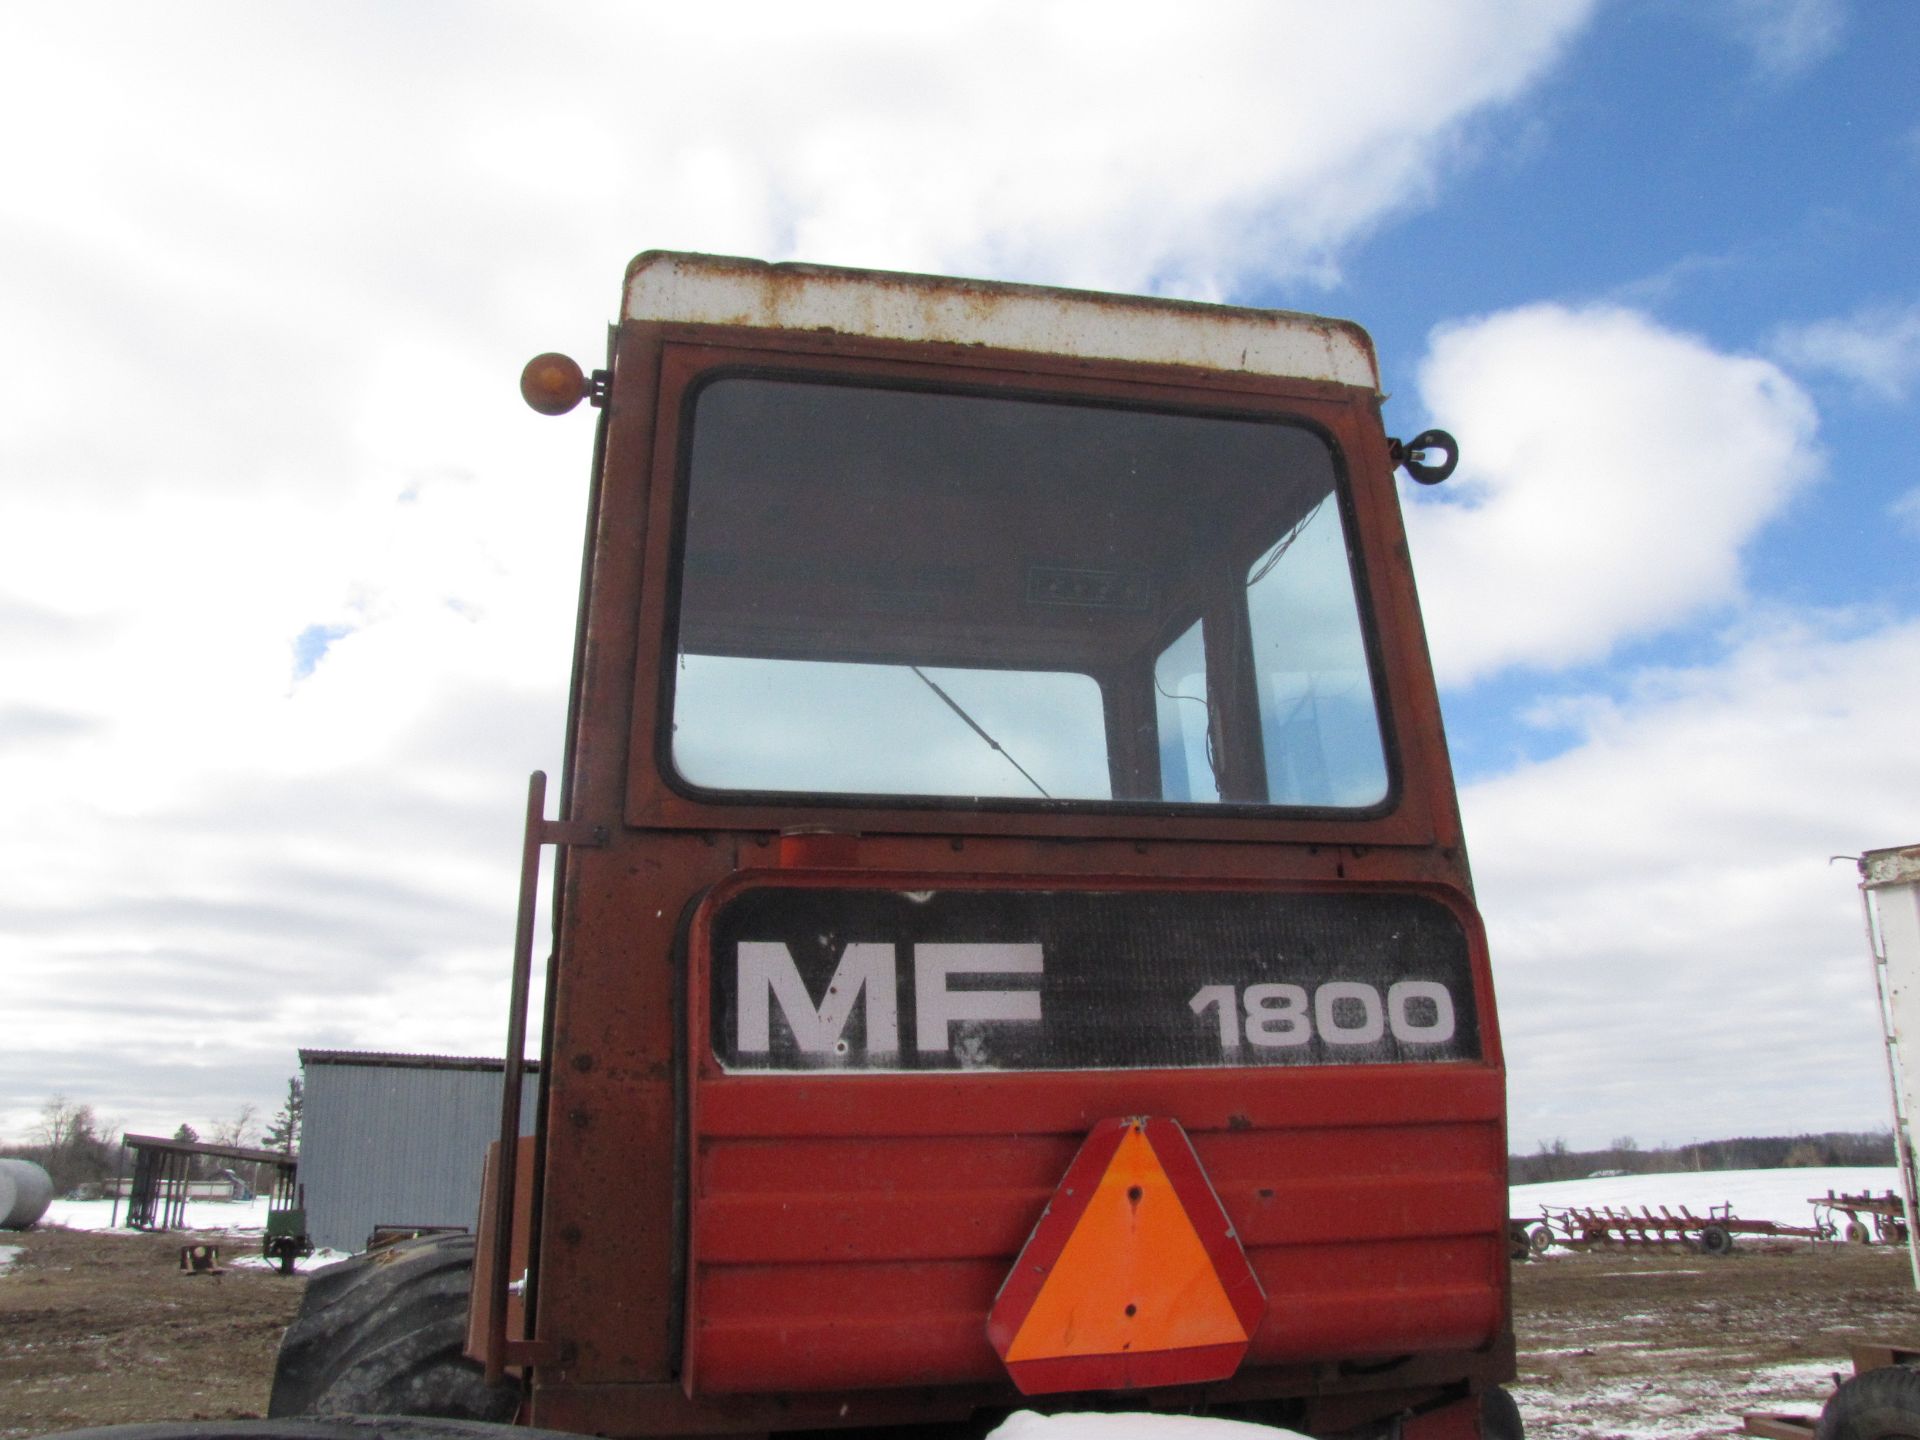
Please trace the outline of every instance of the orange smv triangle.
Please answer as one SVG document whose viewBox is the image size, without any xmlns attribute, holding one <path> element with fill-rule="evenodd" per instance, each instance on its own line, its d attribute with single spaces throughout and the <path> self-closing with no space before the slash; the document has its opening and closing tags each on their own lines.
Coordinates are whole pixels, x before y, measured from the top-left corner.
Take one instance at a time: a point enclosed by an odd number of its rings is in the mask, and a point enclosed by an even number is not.
<svg viewBox="0 0 1920 1440">
<path fill-rule="evenodd" d="M 1088 1356 L 1140 1356 L 1154 1352 L 1247 1344 L 1250 1336 L 1173 1184 L 1140 1125 L 1130 1124 L 1004 1355 L 1007 1364 Z"/>
</svg>

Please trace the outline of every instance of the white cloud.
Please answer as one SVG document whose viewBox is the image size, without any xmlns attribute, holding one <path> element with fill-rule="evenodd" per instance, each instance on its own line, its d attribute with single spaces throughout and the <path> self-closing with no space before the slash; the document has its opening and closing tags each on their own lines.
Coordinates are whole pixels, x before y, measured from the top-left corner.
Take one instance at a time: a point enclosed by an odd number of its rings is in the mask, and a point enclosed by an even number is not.
<svg viewBox="0 0 1920 1440">
<path fill-rule="evenodd" d="M 1444 683 L 1460 685 L 1513 665 L 1552 669 L 1603 658 L 1621 641 L 1670 630 L 1741 598 L 1740 548 L 1818 471 L 1814 409 L 1797 387 L 1768 361 L 1726 354 L 1628 309 L 1539 304 L 1437 331 L 1419 379 L 1423 407 L 1459 438 L 1463 459 L 1455 478 L 1433 493 L 1409 486 L 1408 522 L 1436 664 Z"/>
<path fill-rule="evenodd" d="M 1347 244 L 1435 194 L 1470 126 L 1542 80 L 1592 11 L 1592 0 L 1282 10 L 1249 0 L 1199 7 L 982 4 L 730 7 L 724 21 L 672 6 L 247 8 L 190 4 L 45 6 L 11 19 L 0 123 L 14 136 L 0 193 L 0 391 L 4 523 L 0 523 L 0 960 L 9 976 L 0 1069 L 0 1139 L 59 1089 L 151 1130 L 277 1102 L 297 1044 L 497 1049 L 523 775 L 558 759 L 589 421 L 537 421 L 512 395 L 519 363 L 556 346 L 593 360 L 625 260 L 649 245 L 1216 295 L 1244 284 L 1331 277 Z M 301 677 L 295 643 L 316 628 L 338 636 Z"/>
<path fill-rule="evenodd" d="M 1670 304 L 1688 291 L 1699 280 L 1721 276 L 1736 269 L 1742 262 L 1737 253 L 1696 253 L 1684 255 L 1653 272 L 1622 283 L 1612 288 L 1604 298 L 1628 308 L 1658 309 Z"/>
<path fill-rule="evenodd" d="M 1751 50 L 1758 71 L 1774 77 L 1788 77 L 1809 68 L 1838 51 L 1845 32 L 1847 17 L 1845 0 L 1723 0 L 1725 16 L 1737 39 Z"/>
<path fill-rule="evenodd" d="M 1911 743 L 1912 717 L 1920 703 L 1920 622 L 1861 629 L 1836 619 L 1821 627 L 1769 622 L 1709 665 L 1648 675 L 1626 696 L 1587 705 L 1577 745 L 1557 758 L 1466 789 L 1462 798 L 1502 1004 L 1516 1149 L 1562 1134 L 1577 1148 L 1625 1131 L 1666 1140 L 1880 1126 L 1890 1122 L 1854 868 L 1828 857 L 1920 840 L 1920 754 Z"/>
<path fill-rule="evenodd" d="M 1902 526 L 1915 535 L 1920 535 L 1920 485 L 1901 495 L 1889 508 L 1889 512 Z"/>
<path fill-rule="evenodd" d="M 1829 319 L 1781 330 L 1773 337 L 1772 350 L 1787 366 L 1846 379 L 1880 400 L 1903 401 L 1920 376 L 1920 302 L 1905 305 L 1885 304 L 1863 309 L 1847 319 Z"/>
</svg>

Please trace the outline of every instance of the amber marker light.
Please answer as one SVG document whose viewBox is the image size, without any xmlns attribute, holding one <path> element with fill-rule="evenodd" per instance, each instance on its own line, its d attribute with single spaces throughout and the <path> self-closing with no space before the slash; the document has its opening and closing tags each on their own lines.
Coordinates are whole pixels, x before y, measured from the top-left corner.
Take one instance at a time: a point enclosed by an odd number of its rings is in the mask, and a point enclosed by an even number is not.
<svg viewBox="0 0 1920 1440">
<path fill-rule="evenodd" d="M 549 352 L 534 357 L 524 368 L 520 380 L 521 393 L 528 406 L 541 414 L 555 416 L 570 412 L 589 392 L 589 384 L 580 366 L 567 355 Z"/>
</svg>

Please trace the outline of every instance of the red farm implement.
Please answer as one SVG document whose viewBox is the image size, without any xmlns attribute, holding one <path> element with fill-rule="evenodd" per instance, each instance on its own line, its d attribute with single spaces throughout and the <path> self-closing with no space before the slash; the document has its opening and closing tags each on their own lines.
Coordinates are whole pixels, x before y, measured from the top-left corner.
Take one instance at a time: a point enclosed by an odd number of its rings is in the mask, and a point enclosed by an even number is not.
<svg viewBox="0 0 1920 1440">
<path fill-rule="evenodd" d="M 1685 1248 L 1712 1255 L 1729 1254 L 1739 1237 L 1820 1240 L 1834 1238 L 1833 1226 L 1822 1220 L 1811 1226 L 1795 1226 L 1764 1219 L 1745 1219 L 1735 1216 L 1730 1205 L 1711 1206 L 1704 1217 L 1682 1205 L 1676 1210 L 1663 1205 L 1658 1211 L 1643 1205 L 1637 1213 L 1629 1208 L 1599 1207 L 1546 1207 L 1541 1221 L 1531 1229 L 1536 1251 L 1544 1246 L 1538 1238 L 1541 1230 L 1547 1231 L 1547 1243 L 1582 1249 L 1621 1246 Z"/>
<path fill-rule="evenodd" d="M 1906 1242 L 1908 1231 L 1905 1201 L 1891 1189 L 1880 1195 L 1836 1193 L 1830 1190 L 1826 1195 L 1809 1199 L 1824 1225 L 1851 1243 L 1901 1244 Z"/>
</svg>

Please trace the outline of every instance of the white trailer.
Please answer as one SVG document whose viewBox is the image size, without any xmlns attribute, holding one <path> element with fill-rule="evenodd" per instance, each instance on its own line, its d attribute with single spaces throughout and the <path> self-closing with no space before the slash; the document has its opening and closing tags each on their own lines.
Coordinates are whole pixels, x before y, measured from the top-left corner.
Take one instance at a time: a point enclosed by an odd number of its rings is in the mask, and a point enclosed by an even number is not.
<svg viewBox="0 0 1920 1440">
<path fill-rule="evenodd" d="M 1920 1242 L 1915 1230 L 1916 1188 L 1912 1121 L 1920 1112 L 1920 845 L 1866 851 L 1858 860 L 1867 933 L 1880 1009 L 1894 1109 L 1896 1145 L 1904 1199 L 1905 1229 L 1916 1289 L 1920 1289 Z M 1854 1374 L 1829 1395 L 1818 1418 L 1797 1414 L 1747 1413 L 1743 1433 L 1773 1440 L 1907 1440 L 1920 1435 L 1920 1340 L 1910 1336 L 1894 1342 L 1853 1343 Z"/>
<path fill-rule="evenodd" d="M 1920 844 L 1864 852 L 1859 862 L 1864 910 L 1885 1038 L 1895 1118 L 1895 1134 L 1906 1209 L 1906 1230 L 1916 1286 L 1920 1290 L 1920 1235 L 1915 1231 L 1916 1187 L 1912 1121 L 1920 1111 Z"/>
</svg>

